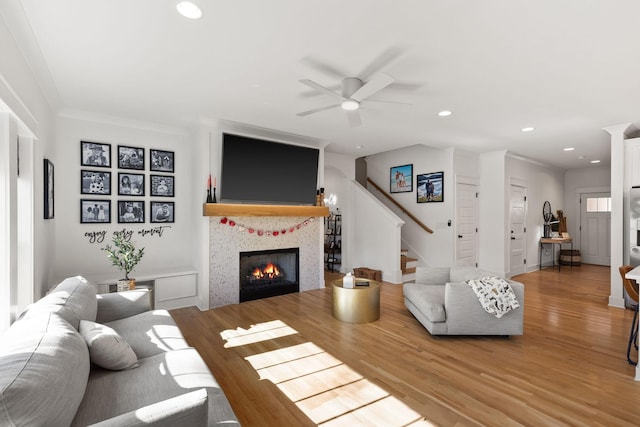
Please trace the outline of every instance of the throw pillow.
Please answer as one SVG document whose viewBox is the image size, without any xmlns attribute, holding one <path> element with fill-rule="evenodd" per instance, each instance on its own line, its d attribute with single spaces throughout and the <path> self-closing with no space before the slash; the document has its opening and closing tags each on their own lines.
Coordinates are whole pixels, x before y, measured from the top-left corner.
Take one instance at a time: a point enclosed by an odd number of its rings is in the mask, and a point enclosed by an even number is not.
<svg viewBox="0 0 640 427">
<path fill-rule="evenodd" d="M 90 360 L 95 364 L 106 369 L 115 370 L 124 370 L 134 368 L 138 366 L 138 361 L 134 352 L 128 343 L 116 331 L 109 327 L 91 321 L 81 320 L 80 323 L 79 332 L 86 342 L 89 350 Z"/>
</svg>

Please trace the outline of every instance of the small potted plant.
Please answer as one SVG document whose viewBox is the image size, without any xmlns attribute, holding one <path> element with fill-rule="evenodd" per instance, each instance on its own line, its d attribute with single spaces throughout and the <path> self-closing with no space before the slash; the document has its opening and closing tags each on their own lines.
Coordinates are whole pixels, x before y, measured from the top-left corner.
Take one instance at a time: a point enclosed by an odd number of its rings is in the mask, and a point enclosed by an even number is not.
<svg viewBox="0 0 640 427">
<path fill-rule="evenodd" d="M 112 240 L 113 246 L 107 244 L 102 250 L 106 252 L 108 257 L 112 264 L 125 273 L 124 279 L 118 280 L 118 291 L 135 289 L 135 279 L 129 278 L 129 274 L 141 260 L 144 254 L 144 247 L 136 250 L 135 246 L 135 242 L 128 240 L 121 234 L 115 234 Z"/>
</svg>

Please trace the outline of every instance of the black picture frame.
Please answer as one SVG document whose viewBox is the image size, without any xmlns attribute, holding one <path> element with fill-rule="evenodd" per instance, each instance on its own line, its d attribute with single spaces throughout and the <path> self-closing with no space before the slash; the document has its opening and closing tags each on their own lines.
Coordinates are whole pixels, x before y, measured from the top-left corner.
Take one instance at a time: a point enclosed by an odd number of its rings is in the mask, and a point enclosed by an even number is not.
<svg viewBox="0 0 640 427">
<path fill-rule="evenodd" d="M 405 164 L 407 165 L 395 166 L 390 168 L 390 193 L 413 192 L 413 164 Z"/>
<path fill-rule="evenodd" d="M 89 223 L 93 224 L 98 223 L 111 223 L 111 200 L 89 199 L 80 199 L 80 223 L 83 224 Z"/>
<path fill-rule="evenodd" d="M 111 171 L 98 171 L 83 169 L 80 172 L 81 180 L 81 194 L 104 195 L 111 195 Z"/>
<path fill-rule="evenodd" d="M 50 160 L 45 158 L 43 162 L 44 170 L 44 211 L 43 213 L 44 219 L 53 219 L 55 213 L 54 206 L 55 202 L 54 185 L 54 164 Z"/>
<path fill-rule="evenodd" d="M 150 149 L 150 171 L 174 173 L 175 152 L 171 151 L 154 149 Z"/>
<path fill-rule="evenodd" d="M 144 148 L 127 146 L 122 145 L 118 145 L 118 168 L 122 169 L 143 170 L 145 169 L 145 152 Z"/>
<path fill-rule="evenodd" d="M 150 175 L 150 196 L 167 197 L 175 197 L 175 177 L 167 175 Z"/>
<path fill-rule="evenodd" d="M 81 141 L 80 144 L 81 166 L 109 168 L 111 167 L 111 144 L 86 141 Z"/>
<path fill-rule="evenodd" d="M 417 203 L 421 203 L 444 202 L 444 171 L 435 172 L 417 175 L 416 183 L 417 191 Z"/>
<path fill-rule="evenodd" d="M 145 196 L 145 174 L 118 172 L 118 180 L 117 184 L 118 188 L 118 195 L 133 196 Z"/>
<path fill-rule="evenodd" d="M 175 202 L 155 201 L 150 201 L 150 223 L 175 223 Z"/>
<path fill-rule="evenodd" d="M 118 200 L 118 223 L 145 223 L 145 210 L 144 201 L 122 200 Z"/>
</svg>

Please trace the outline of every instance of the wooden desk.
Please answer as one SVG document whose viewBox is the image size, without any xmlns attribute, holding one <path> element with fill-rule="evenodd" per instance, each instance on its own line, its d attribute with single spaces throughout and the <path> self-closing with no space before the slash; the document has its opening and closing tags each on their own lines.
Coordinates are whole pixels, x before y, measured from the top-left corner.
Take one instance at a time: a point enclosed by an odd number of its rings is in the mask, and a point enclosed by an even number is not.
<svg viewBox="0 0 640 427">
<path fill-rule="evenodd" d="M 625 278 L 629 279 L 636 280 L 636 282 L 640 283 L 640 266 L 637 266 L 625 274 Z"/>
<path fill-rule="evenodd" d="M 544 244 L 551 244 L 552 248 L 552 263 L 553 261 L 552 268 L 555 264 L 555 246 L 557 243 L 560 247 L 560 252 L 561 254 L 562 244 L 568 243 L 571 245 L 571 249 L 573 252 L 573 242 L 572 238 L 544 238 L 544 237 L 540 239 L 539 246 L 539 268 L 541 271 L 542 267 L 541 260 L 542 248 Z M 560 271 L 561 263 L 558 259 L 558 271 Z M 573 263 L 570 263 L 572 268 Z"/>
</svg>

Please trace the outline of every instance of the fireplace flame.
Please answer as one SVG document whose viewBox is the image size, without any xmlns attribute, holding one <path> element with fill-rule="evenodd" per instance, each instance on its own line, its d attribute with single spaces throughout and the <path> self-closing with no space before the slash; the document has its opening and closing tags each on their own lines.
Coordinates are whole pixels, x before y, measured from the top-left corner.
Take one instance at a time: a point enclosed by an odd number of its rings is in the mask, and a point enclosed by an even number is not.
<svg viewBox="0 0 640 427">
<path fill-rule="evenodd" d="M 270 262 L 263 268 L 256 267 L 252 273 L 252 276 L 258 279 L 273 279 L 280 276 L 280 272 L 276 265 Z"/>
</svg>

